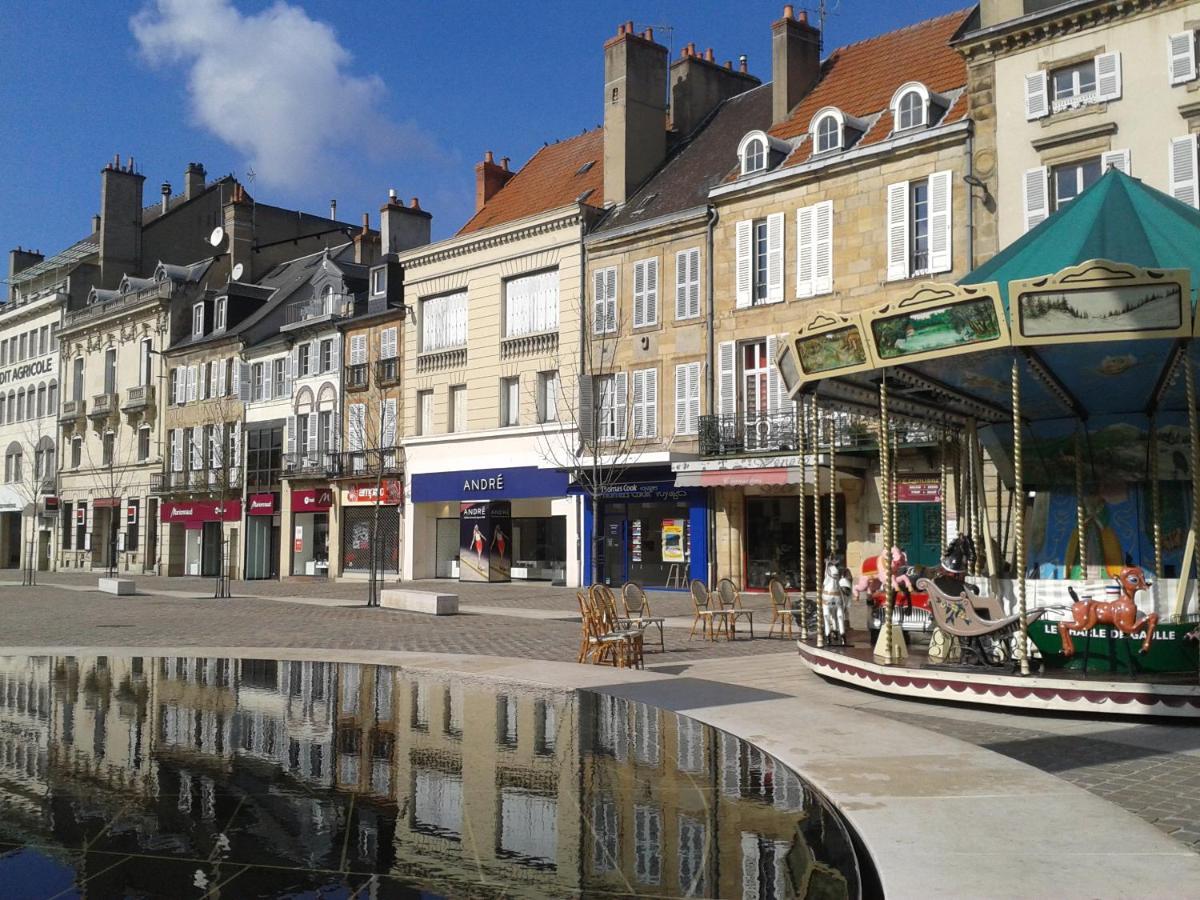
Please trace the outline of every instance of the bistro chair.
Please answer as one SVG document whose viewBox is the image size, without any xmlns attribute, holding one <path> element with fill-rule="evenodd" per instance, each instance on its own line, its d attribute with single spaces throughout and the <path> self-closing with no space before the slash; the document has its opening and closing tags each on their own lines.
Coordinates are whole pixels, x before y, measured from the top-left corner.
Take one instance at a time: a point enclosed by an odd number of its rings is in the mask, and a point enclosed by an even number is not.
<svg viewBox="0 0 1200 900">
<path fill-rule="evenodd" d="M 753 637 L 753 611 L 743 608 L 740 591 L 729 578 L 723 578 L 718 583 L 716 594 L 722 608 L 726 611 L 729 617 L 729 631 L 726 636 L 731 640 L 736 632 L 736 623 L 739 618 L 744 618 L 749 622 L 751 640 Z"/>
<path fill-rule="evenodd" d="M 665 652 L 664 627 L 665 617 L 653 617 L 648 598 L 643 588 L 635 582 L 628 582 L 622 586 L 621 593 L 626 619 L 630 625 L 644 630 L 651 625 L 657 627 L 660 635 L 660 651 Z"/>
<path fill-rule="evenodd" d="M 704 583 L 697 579 L 690 582 L 690 594 L 693 601 L 695 617 L 691 631 L 689 635 L 689 640 L 693 639 L 696 627 L 700 625 L 702 629 L 702 636 L 712 640 L 716 640 L 716 630 L 718 625 L 728 637 L 729 631 L 729 616 L 726 610 L 718 608 L 710 608 L 711 596 Z"/>
<path fill-rule="evenodd" d="M 592 602 L 583 591 L 577 591 L 577 599 L 580 607 L 583 633 L 579 662 L 589 661 L 595 664 L 608 664 L 621 667 L 643 668 L 643 644 L 641 631 L 612 631 L 605 622 L 606 614 L 602 607 Z"/>
<path fill-rule="evenodd" d="M 771 578 L 768 585 L 768 593 L 771 601 L 772 611 L 772 621 L 768 637 L 772 637 L 776 627 L 780 628 L 781 636 L 792 637 L 795 618 L 795 612 L 790 599 L 782 582 L 776 578 Z"/>
</svg>

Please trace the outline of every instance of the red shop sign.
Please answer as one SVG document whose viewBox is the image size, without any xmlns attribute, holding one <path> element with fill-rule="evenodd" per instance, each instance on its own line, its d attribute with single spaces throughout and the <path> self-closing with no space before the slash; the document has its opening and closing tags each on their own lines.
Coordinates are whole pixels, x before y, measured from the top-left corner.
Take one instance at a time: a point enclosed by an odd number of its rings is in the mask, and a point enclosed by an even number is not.
<svg viewBox="0 0 1200 900">
<path fill-rule="evenodd" d="M 208 522 L 235 522 L 241 519 L 241 500 L 222 501 L 208 500 L 169 502 L 162 504 L 161 513 L 162 521 L 169 524 L 183 524 L 187 526 L 198 526 Z"/>
<path fill-rule="evenodd" d="M 350 503 L 374 503 L 378 497 L 380 504 L 400 504 L 403 499 L 403 485 L 401 481 L 394 479 L 382 480 L 378 488 L 375 483 L 358 483 L 351 486 L 348 492 L 347 498 Z"/>
<path fill-rule="evenodd" d="M 274 493 L 252 494 L 248 500 L 248 514 L 252 516 L 261 515 L 272 515 L 275 511 L 276 502 Z"/>
<path fill-rule="evenodd" d="M 333 493 L 331 488 L 316 488 L 314 489 L 303 489 L 293 490 L 291 496 L 293 512 L 304 512 L 327 511 L 333 506 Z"/>
<path fill-rule="evenodd" d="M 942 498 L 939 481 L 913 481 L 911 482 L 898 482 L 895 487 L 895 501 L 901 503 L 940 503 Z"/>
<path fill-rule="evenodd" d="M 121 498 L 117 497 L 109 497 L 107 498 L 96 498 L 93 502 L 93 508 L 119 508 L 121 505 Z"/>
</svg>

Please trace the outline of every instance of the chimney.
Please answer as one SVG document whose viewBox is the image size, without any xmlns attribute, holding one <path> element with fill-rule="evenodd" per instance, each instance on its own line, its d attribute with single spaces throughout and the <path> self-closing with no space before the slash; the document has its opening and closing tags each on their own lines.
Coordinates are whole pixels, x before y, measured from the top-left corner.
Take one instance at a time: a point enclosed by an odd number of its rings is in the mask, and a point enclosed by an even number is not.
<svg viewBox="0 0 1200 900">
<path fill-rule="evenodd" d="M 516 174 L 508 170 L 508 157 L 503 158 L 502 165 L 497 165 L 493 160 L 493 154 L 490 150 L 485 152 L 483 161 L 476 164 L 475 169 L 476 182 L 475 211 L 477 212 Z"/>
<path fill-rule="evenodd" d="M 337 219 L 337 203 L 336 199 L 331 199 L 330 204 L 330 210 L 329 219 L 336 221 Z"/>
<path fill-rule="evenodd" d="M 431 232 L 431 214 L 421 209 L 418 200 L 414 197 L 411 206 L 406 207 L 393 190 L 389 190 L 389 198 L 387 203 L 381 207 L 380 248 L 383 254 L 403 252 L 429 243 Z"/>
<path fill-rule="evenodd" d="M 143 188 L 144 176 L 137 173 L 131 156 L 126 166 L 122 168 L 119 155 L 102 170 L 101 199 L 101 218 L 99 235 L 100 287 L 114 289 L 125 273 L 140 273 L 141 267 Z"/>
<path fill-rule="evenodd" d="M 44 257 L 42 253 L 19 247 L 10 251 L 9 270 L 9 301 L 15 299 L 15 290 L 11 284 L 13 277 L 20 272 L 42 261 Z"/>
<path fill-rule="evenodd" d="M 793 14 L 793 8 L 791 4 L 784 6 L 783 17 L 772 25 L 772 124 L 777 124 L 787 118 L 791 111 L 816 83 L 820 75 L 821 34 L 819 30 L 808 23 L 806 12 L 801 11 L 797 19 Z"/>
<path fill-rule="evenodd" d="M 96 234 L 99 232 L 101 223 L 101 217 L 98 213 L 93 215 L 92 222 L 91 233 Z"/>
<path fill-rule="evenodd" d="M 660 166 L 666 155 L 666 99 L 669 61 L 667 48 L 654 42 L 649 31 L 640 36 L 635 34 L 631 23 L 626 23 L 604 44 L 604 203 L 623 204 L 638 186 Z"/>
<path fill-rule="evenodd" d="M 244 268 L 240 281 L 245 282 L 253 282 L 258 275 L 254 267 L 254 203 L 240 183 L 234 182 L 231 199 L 223 206 L 223 226 L 225 231 L 229 255 L 228 265 L 230 274 L 236 265 L 242 264 Z"/>
<path fill-rule="evenodd" d="M 185 198 L 189 200 L 203 192 L 205 189 L 206 170 L 202 164 L 195 162 L 189 162 L 185 171 Z"/>
<path fill-rule="evenodd" d="M 380 254 L 380 235 L 370 230 L 369 213 L 363 213 L 361 229 L 355 233 L 353 238 L 354 250 L 354 262 L 363 265 L 372 265 L 378 261 Z"/>
<path fill-rule="evenodd" d="M 716 64 L 712 48 L 708 48 L 703 55 L 695 52 L 694 45 L 689 44 L 683 48 L 680 58 L 670 66 L 671 125 L 680 137 L 689 134 L 724 100 L 758 85 L 761 81 L 752 75 Z"/>
<path fill-rule="evenodd" d="M 168 212 L 172 189 L 169 182 L 163 182 L 160 189 L 161 191 L 161 212 L 164 214 Z"/>
</svg>

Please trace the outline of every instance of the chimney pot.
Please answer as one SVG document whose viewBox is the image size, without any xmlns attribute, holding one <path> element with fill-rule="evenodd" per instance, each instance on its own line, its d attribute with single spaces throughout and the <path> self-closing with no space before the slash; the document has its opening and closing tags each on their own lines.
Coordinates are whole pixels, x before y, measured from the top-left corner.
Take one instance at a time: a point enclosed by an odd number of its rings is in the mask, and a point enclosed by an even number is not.
<svg viewBox="0 0 1200 900">
<path fill-rule="evenodd" d="M 161 212 L 164 214 L 168 212 L 170 198 L 171 196 L 171 186 L 169 182 L 163 182 L 161 186 Z"/>
<path fill-rule="evenodd" d="M 363 233 L 369 232 L 369 226 L 370 220 L 369 213 L 365 212 L 362 215 L 362 229 Z"/>
<path fill-rule="evenodd" d="M 501 165 L 504 171 L 509 171 L 510 167 L 510 158 L 506 156 L 501 158 Z"/>
<path fill-rule="evenodd" d="M 625 25 L 625 33 L 630 34 L 634 34 L 634 25 L 633 20 L 628 20 Z"/>
<path fill-rule="evenodd" d="M 642 37 L 648 41 L 653 41 L 653 31 L 651 27 L 647 27 L 643 33 Z"/>
<path fill-rule="evenodd" d="M 492 163 L 494 158 L 493 155 L 493 151 L 487 150 L 484 155 L 484 161 L 488 163 Z"/>
<path fill-rule="evenodd" d="M 794 16 L 794 8 L 792 4 L 786 4 L 783 9 L 783 18 L 788 19 L 792 19 Z"/>
<path fill-rule="evenodd" d="M 415 210 L 420 210 L 419 202 L 419 198 L 414 196 L 411 202 L 411 208 Z"/>
<path fill-rule="evenodd" d="M 739 56 L 739 71 L 745 74 L 748 70 L 747 63 L 747 56 L 743 54 Z"/>
<path fill-rule="evenodd" d="M 807 24 L 808 20 L 808 15 L 806 10 L 801 10 L 799 14 L 798 19 L 802 24 Z"/>
<path fill-rule="evenodd" d="M 388 193 L 389 201 L 395 201 L 397 198 L 397 192 L 395 188 L 390 188 Z"/>
<path fill-rule="evenodd" d="M 328 218 L 336 220 L 337 214 L 337 203 L 336 199 L 331 199 L 330 204 L 330 214 Z"/>
<path fill-rule="evenodd" d="M 713 48 L 709 47 L 706 51 L 705 56 L 706 61 L 710 62 L 714 62 L 714 53 Z"/>
</svg>

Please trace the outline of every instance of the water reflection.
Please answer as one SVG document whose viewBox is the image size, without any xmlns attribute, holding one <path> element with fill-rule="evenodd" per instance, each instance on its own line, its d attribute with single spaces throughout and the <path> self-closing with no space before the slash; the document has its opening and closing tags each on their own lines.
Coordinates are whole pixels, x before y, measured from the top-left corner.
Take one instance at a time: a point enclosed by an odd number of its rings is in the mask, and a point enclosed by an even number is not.
<svg viewBox="0 0 1200 900">
<path fill-rule="evenodd" d="M 48 896 L 62 890 L 98 896 L 266 896 L 314 892 L 379 896 L 493 896 L 630 895 L 761 898 L 858 896 L 858 867 L 844 824 L 796 775 L 753 747 L 683 716 L 607 695 L 485 685 L 382 666 L 225 658 L 0 657 L 0 884 L 24 897 Z"/>
</svg>

